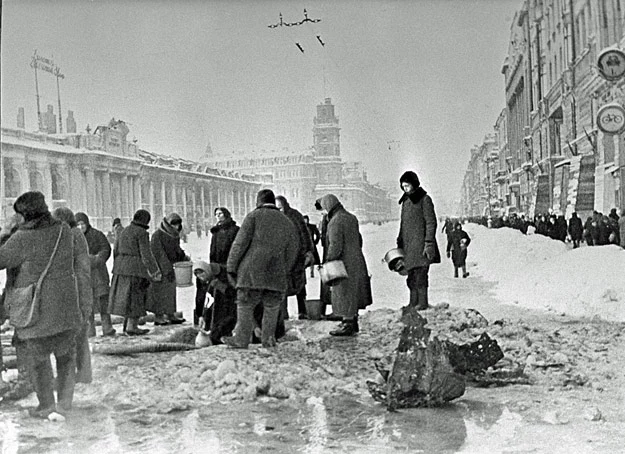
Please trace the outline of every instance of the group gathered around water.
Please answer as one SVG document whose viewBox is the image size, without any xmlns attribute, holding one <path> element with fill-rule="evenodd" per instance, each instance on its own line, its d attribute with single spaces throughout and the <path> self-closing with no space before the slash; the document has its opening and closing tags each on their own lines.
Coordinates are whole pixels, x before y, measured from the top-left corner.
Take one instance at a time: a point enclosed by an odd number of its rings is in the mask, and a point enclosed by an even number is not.
<svg viewBox="0 0 625 454">
<path fill-rule="evenodd" d="M 14 201 L 14 214 L 0 232 L 0 270 L 7 270 L 0 308 L 0 324 L 7 320 L 14 329 L 12 341 L 17 357 L 18 378 L 0 397 L 4 400 L 19 399 L 35 391 L 39 405 L 28 412 L 33 416 L 43 418 L 71 411 L 75 382 L 91 383 L 92 379 L 89 338 L 96 335 L 96 314 L 100 314 L 101 336 L 142 336 L 151 331 L 145 327 L 147 311 L 154 314 L 154 326 L 185 324 L 177 305 L 177 286 L 181 269 L 196 278 L 193 323 L 206 346 L 225 344 L 228 348 L 245 349 L 253 342 L 265 348 L 275 348 L 288 331 L 284 321 L 296 316 L 301 320 L 321 318 L 340 322 L 329 334 L 334 337 L 356 336 L 359 332 L 358 313 L 373 303 L 370 280 L 358 218 L 347 210 L 335 194 L 327 194 L 317 200 L 314 207 L 322 221 L 317 226 L 289 204 L 287 198 L 267 189 L 258 191 L 255 208 L 238 225 L 226 206 L 213 209 L 216 222 L 209 231 L 208 260 L 192 260 L 181 244 L 184 234 L 182 216 L 169 212 L 150 236 L 148 232 L 152 215 L 146 210 L 138 209 L 127 227 L 116 218 L 108 235 L 92 226 L 88 214 L 63 207 L 50 211 L 43 194 L 34 190 L 22 194 Z M 409 170 L 401 176 L 400 225 L 395 248 L 387 253 L 388 268 L 405 276 L 410 295 L 407 304 L 420 310 L 428 308 L 429 267 L 442 261 L 436 238 L 437 219 L 432 199 L 422 187 L 417 174 Z M 471 241 L 460 222 L 446 222 L 443 228 L 447 235 L 446 253 L 454 265 L 455 277 L 469 277 L 466 267 L 467 249 Z M 320 295 L 313 317 L 306 292 L 307 274 L 321 273 Z M 297 300 L 297 315 L 288 313 L 287 299 L 294 295 Z M 124 318 L 121 334 L 113 326 L 112 315 Z M 107 264 L 112 256 L 112 277 Z M 54 378 L 51 355 L 56 362 Z"/>
</svg>

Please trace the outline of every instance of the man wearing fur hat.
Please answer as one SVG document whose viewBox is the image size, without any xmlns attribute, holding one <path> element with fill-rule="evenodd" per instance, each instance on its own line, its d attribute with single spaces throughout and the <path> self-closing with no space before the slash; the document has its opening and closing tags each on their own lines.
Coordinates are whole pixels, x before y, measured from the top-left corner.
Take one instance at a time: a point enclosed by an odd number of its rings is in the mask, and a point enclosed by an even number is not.
<svg viewBox="0 0 625 454">
<path fill-rule="evenodd" d="M 176 289 L 175 274 L 173 264 L 177 262 L 186 261 L 190 259 L 180 247 L 180 234 L 182 230 L 182 218 L 176 213 L 171 213 L 164 218 L 157 229 L 152 235 L 150 244 L 152 253 L 156 260 L 162 273 L 162 280 L 158 282 L 152 282 L 148 292 L 148 305 L 147 309 L 155 314 L 154 325 L 181 324 L 186 320 L 175 316 L 176 308 Z"/>
<path fill-rule="evenodd" d="M 83 233 L 88 245 L 91 268 L 91 282 L 93 294 L 93 302 L 94 312 L 99 311 L 100 314 L 103 336 L 113 336 L 117 333 L 112 326 L 111 319 L 108 309 L 108 304 L 110 285 L 110 278 L 106 263 L 109 259 L 111 255 L 111 246 L 104 233 L 92 227 L 88 216 L 83 212 L 79 212 L 75 214 L 75 219 L 78 226 Z M 93 312 L 90 317 L 91 323 L 91 335 L 95 335 L 95 328 Z"/>
<path fill-rule="evenodd" d="M 289 281 L 289 275 L 295 263 L 299 249 L 298 233 L 289 219 L 277 209 L 273 191 L 265 189 L 258 192 L 256 208 L 246 216 L 232 246 L 227 263 L 227 271 L 230 282 L 237 290 L 237 322 L 233 337 L 223 337 L 224 343 L 234 348 L 247 348 L 254 329 L 254 310 L 260 303 L 263 307 L 262 330 L 261 340 L 264 347 L 276 346 L 275 336 L 281 303 L 287 292 Z"/>
<path fill-rule="evenodd" d="M 397 241 L 397 247 L 403 249 L 405 254 L 404 261 L 405 268 L 408 272 L 407 285 L 410 290 L 410 296 L 409 305 L 423 311 L 428 308 L 428 276 L 430 264 L 442 262 L 436 240 L 437 220 L 432 199 L 421 186 L 417 174 L 412 171 L 407 171 L 400 177 L 400 186 L 404 193 L 399 201 L 401 207 L 400 229 Z"/>
</svg>

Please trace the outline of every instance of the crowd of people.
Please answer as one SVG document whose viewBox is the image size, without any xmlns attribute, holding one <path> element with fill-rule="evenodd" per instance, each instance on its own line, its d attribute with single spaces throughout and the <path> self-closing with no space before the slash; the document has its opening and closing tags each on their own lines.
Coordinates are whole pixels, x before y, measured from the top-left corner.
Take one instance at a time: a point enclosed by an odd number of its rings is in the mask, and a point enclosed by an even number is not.
<svg viewBox="0 0 625 454">
<path fill-rule="evenodd" d="M 88 338 L 96 335 L 95 313 L 99 313 L 102 337 L 115 336 L 111 315 L 123 316 L 123 335 L 144 336 L 150 329 L 141 328 L 148 312 L 154 313 L 154 326 L 185 323 L 177 311 L 175 264 L 191 260 L 181 247 L 183 220 L 177 213 L 166 214 L 152 234 L 148 233 L 152 214 L 143 209 L 138 209 L 127 227 L 116 218 L 109 236 L 92 226 L 88 214 L 63 207 L 50 212 L 42 192 L 30 191 L 19 196 L 13 206 L 15 214 L 0 232 L 0 270 L 5 269 L 7 277 L 0 307 L 0 324 L 7 320 L 15 328 L 12 343 L 16 347 L 18 379 L 11 391 L 16 399 L 35 391 L 40 405 L 30 411 L 32 416 L 46 418 L 53 413 L 63 414 L 71 409 L 75 382 L 91 382 L 91 362 Z M 287 297 L 297 296 L 298 318 L 307 319 L 306 296 L 307 268 L 321 267 L 327 262 L 342 260 L 348 275 L 330 288 L 322 281 L 321 300 L 333 310 L 324 318 L 341 321 L 331 336 L 352 336 L 358 332 L 358 311 L 372 303 L 371 288 L 357 218 L 346 210 L 336 196 L 328 194 L 317 200 L 315 207 L 323 214 L 320 229 L 289 204 L 286 198 L 266 189 L 258 192 L 256 208 L 247 215 L 239 227 L 225 206 L 214 209 L 217 222 L 210 230 L 208 261 L 193 261 L 192 269 L 196 279 L 196 293 L 193 323 L 207 333 L 211 344 L 223 343 L 232 348 L 246 348 L 250 342 L 262 343 L 263 347 L 273 347 L 286 331 L 284 322 L 289 318 Z M 56 379 L 53 374 L 51 355 L 56 359 Z M 107 263 L 112 255 L 112 278 Z M 323 254 L 319 255 L 316 246 L 322 244 Z"/>
<path fill-rule="evenodd" d="M 525 234 L 539 234 L 564 242 L 570 241 L 575 249 L 583 243 L 589 246 L 598 246 L 614 244 L 625 248 L 625 209 L 622 209 L 620 216 L 613 207 L 608 215 L 595 211 L 583 221 L 574 211 L 567 222 L 564 215 L 548 214 L 538 214 L 532 219 L 528 219 L 524 216 L 513 213 L 509 216 L 498 216 L 464 217 L 454 221 L 476 223 L 491 228 L 499 228 L 506 227 L 516 229 Z M 445 224 L 453 225 L 454 220 L 447 218 Z"/>
</svg>

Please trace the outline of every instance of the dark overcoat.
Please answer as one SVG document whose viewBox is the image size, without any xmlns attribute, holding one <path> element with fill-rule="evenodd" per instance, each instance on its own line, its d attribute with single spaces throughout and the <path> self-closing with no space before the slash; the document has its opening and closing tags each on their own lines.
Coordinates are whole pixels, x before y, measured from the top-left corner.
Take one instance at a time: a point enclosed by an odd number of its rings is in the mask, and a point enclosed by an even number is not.
<svg viewBox="0 0 625 454">
<path fill-rule="evenodd" d="M 151 282 L 148 293 L 147 306 L 147 310 L 159 315 L 162 314 L 173 314 L 176 310 L 176 286 L 175 273 L 173 263 L 184 261 L 187 256 L 180 246 L 180 234 L 164 218 L 159 227 L 153 234 L 150 243 L 150 247 L 153 255 L 157 262 L 162 274 L 162 280 L 158 282 Z"/>
<path fill-rule="evenodd" d="M 236 288 L 263 289 L 286 293 L 288 285 L 288 278 L 296 259 L 299 248 L 298 234 L 292 223 L 272 204 L 265 204 L 251 211 L 245 218 L 232 246 L 227 263 L 227 273 L 236 275 Z"/>
<path fill-rule="evenodd" d="M 93 297 L 98 298 L 109 294 L 110 278 L 106 263 L 109 259 L 111 255 L 111 247 L 104 233 L 88 225 L 84 235 L 88 245 L 91 268 L 91 283 L 93 291 Z"/>
<path fill-rule="evenodd" d="M 297 210 L 285 204 L 283 213 L 292 223 L 297 230 L 299 246 L 297 257 L 295 264 L 291 271 L 289 288 L 287 293 L 289 296 L 298 294 L 306 284 L 305 262 L 306 258 L 306 254 L 310 252 L 314 258 L 312 237 L 309 232 L 302 214 Z"/>
<path fill-rule="evenodd" d="M 428 266 L 433 263 L 441 263 L 440 253 L 436 240 L 437 221 L 432 200 L 425 190 L 419 187 L 411 194 L 404 194 L 400 200 L 401 210 L 400 230 L 397 240 L 397 246 L 404 250 L 405 255 L 404 262 L 406 270 L 410 270 L 415 268 Z M 435 257 L 430 261 L 425 255 L 425 247 L 428 243 L 434 246 L 435 250 Z"/>
<path fill-rule="evenodd" d="M 447 252 L 451 252 L 452 261 L 455 267 L 461 267 L 466 265 L 467 251 L 466 247 L 470 244 L 471 240 L 467 232 L 458 228 L 454 228 L 449 234 L 447 248 Z M 466 248 L 461 248 L 461 242 L 464 238 Z"/>
<path fill-rule="evenodd" d="M 226 265 L 229 253 L 235 238 L 239 230 L 239 227 L 234 220 L 228 219 L 213 226 L 210 230 L 212 236 L 210 246 L 209 259 L 210 263 L 216 263 Z"/>
<path fill-rule="evenodd" d="M 578 241 L 582 239 L 583 229 L 582 221 L 579 217 L 575 216 L 570 218 L 568 228 L 568 232 L 570 235 L 572 240 L 576 240 Z"/>
<path fill-rule="evenodd" d="M 18 269 L 13 283 L 14 287 L 24 287 L 36 283 L 48 263 L 61 229 L 62 236 L 51 266 L 42 283 L 39 320 L 32 326 L 25 328 L 16 328 L 16 334 L 21 339 L 31 339 L 51 336 L 69 330 L 77 330 L 83 319 L 79 304 L 78 283 L 74 270 L 83 270 L 83 278 L 89 279 L 88 259 L 86 255 L 86 243 L 83 243 L 85 248 L 82 255 L 75 251 L 75 236 L 66 224 L 52 219 L 49 214 L 23 224 L 0 248 L 0 269 L 10 268 Z M 84 300 L 86 305 L 90 298 Z M 4 303 L 10 305 L 10 300 Z"/>
<path fill-rule="evenodd" d="M 333 286 L 331 290 L 333 309 L 337 314 L 350 317 L 358 313 L 348 314 L 347 308 L 363 309 L 372 303 L 372 299 L 369 274 L 362 250 L 362 237 L 359 231 L 359 224 L 356 216 L 350 213 L 339 203 L 332 207 L 324 205 L 325 197 L 321 205 L 328 209 L 327 240 L 327 251 L 325 259 L 326 262 L 341 260 L 345 266 L 348 278 L 338 284 Z"/>
<path fill-rule="evenodd" d="M 113 274 L 140 277 L 146 279 L 150 279 L 150 274 L 153 275 L 159 271 L 158 265 L 151 251 L 149 235 L 146 228 L 137 224 L 133 222 L 121 231 L 116 240 L 113 256 L 114 256 Z"/>
</svg>

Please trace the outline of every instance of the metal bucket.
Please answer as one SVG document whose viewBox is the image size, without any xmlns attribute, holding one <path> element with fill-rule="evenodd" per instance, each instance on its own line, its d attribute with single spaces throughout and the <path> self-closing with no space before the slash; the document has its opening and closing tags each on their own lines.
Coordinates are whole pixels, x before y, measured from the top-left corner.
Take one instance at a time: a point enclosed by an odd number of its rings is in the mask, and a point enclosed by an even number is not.
<svg viewBox="0 0 625 454">
<path fill-rule="evenodd" d="M 175 279 L 177 287 L 188 287 L 193 285 L 192 278 L 193 275 L 192 270 L 193 263 L 190 261 L 185 262 L 177 262 L 173 264 L 175 276 Z"/>
<path fill-rule="evenodd" d="M 322 313 L 322 309 L 325 303 L 319 299 L 314 299 L 310 300 L 306 300 L 305 303 L 307 314 L 309 320 L 320 320 Z"/>
<path fill-rule="evenodd" d="M 406 271 L 403 268 L 403 260 L 405 256 L 403 249 L 397 248 L 393 248 L 386 253 L 383 260 L 387 263 L 389 270 L 398 272 L 401 274 Z M 399 269 L 396 268 L 401 260 L 402 263 Z"/>
<path fill-rule="evenodd" d="M 329 286 L 333 286 L 339 283 L 344 280 L 348 277 L 346 269 L 343 262 L 340 260 L 333 261 L 327 262 L 322 265 L 319 270 L 321 279 L 323 283 Z"/>
</svg>

